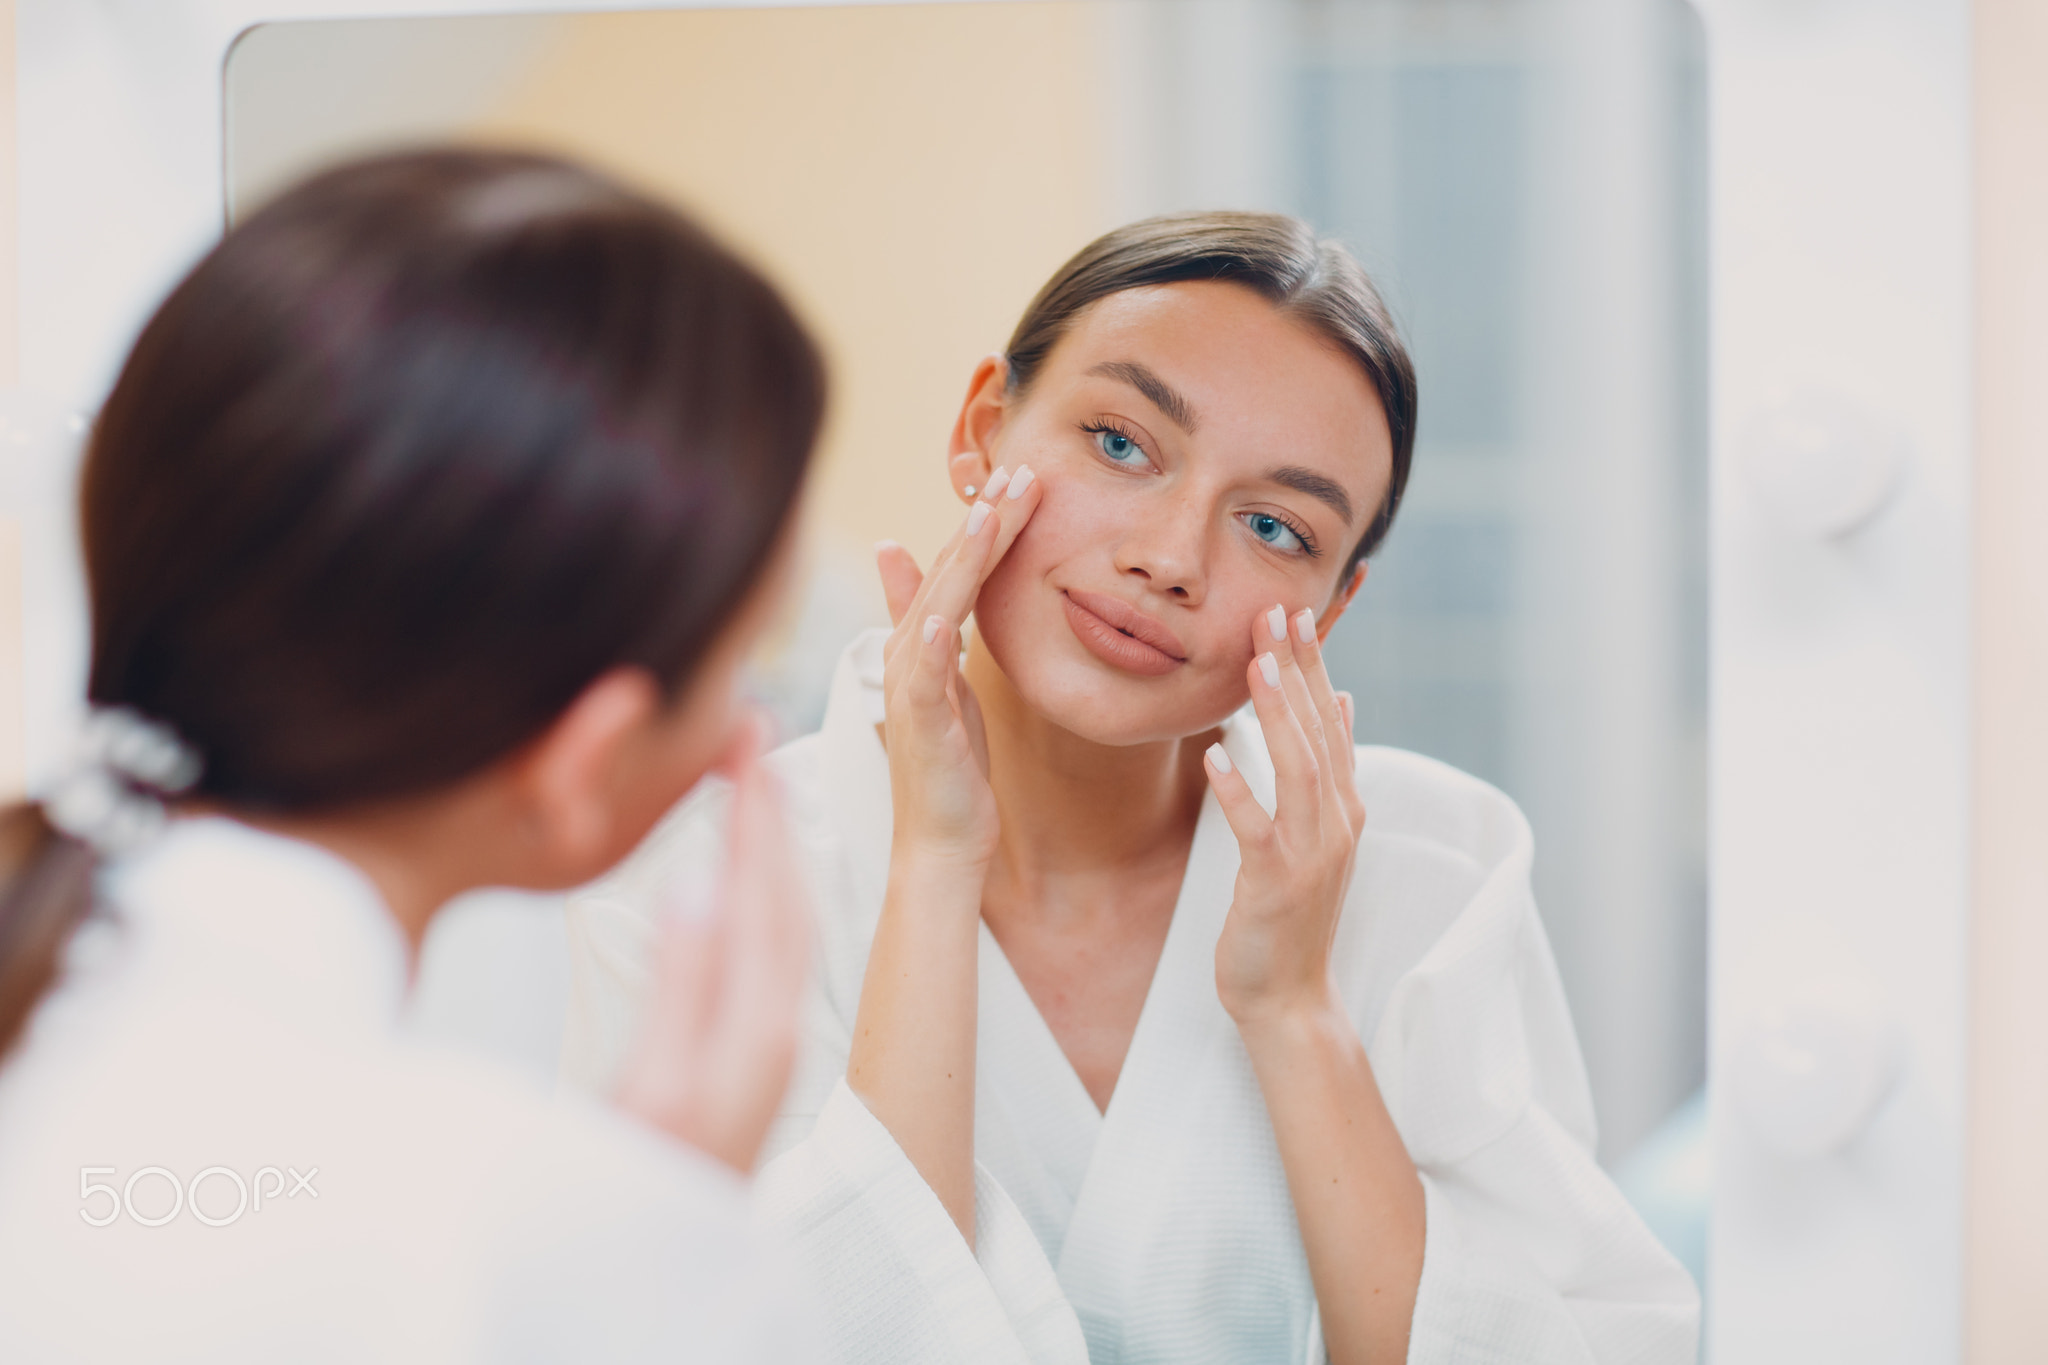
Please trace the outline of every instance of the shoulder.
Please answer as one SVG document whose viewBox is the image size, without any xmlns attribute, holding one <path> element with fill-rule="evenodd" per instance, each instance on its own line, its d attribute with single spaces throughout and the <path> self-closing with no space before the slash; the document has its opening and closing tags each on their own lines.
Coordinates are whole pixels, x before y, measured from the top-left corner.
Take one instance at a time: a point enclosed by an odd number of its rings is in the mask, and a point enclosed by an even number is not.
<svg viewBox="0 0 2048 1365">
<path fill-rule="evenodd" d="M 408 1044 L 392 1082 L 417 1118 L 411 1161 L 432 1174 L 431 1189 L 413 1195 L 456 1226 L 450 1241 L 474 1268 L 476 1322 L 483 1337 L 524 1357 L 642 1359 L 663 1351 L 716 1360 L 747 1357 L 743 1344 L 775 1336 L 784 1268 L 752 1223 L 746 1185 L 725 1167 L 596 1101 L 453 1049 Z"/>
<path fill-rule="evenodd" d="M 1384 746 L 1358 746 L 1355 784 L 1366 808 L 1366 837 L 1402 841 L 1467 861 L 1477 870 L 1489 871 L 1529 857 L 1533 839 L 1526 819 L 1512 798 L 1487 782 L 1442 762 L 1410 751 Z"/>
<path fill-rule="evenodd" d="M 1529 826 L 1514 802 L 1496 787 L 1439 761 L 1396 748 L 1359 747 L 1356 780 L 1367 813 L 1337 947 L 1339 970 L 1369 1038 L 1400 982 L 1419 976 L 1434 979 L 1455 962 L 1457 978 L 1490 993 L 1512 984 L 1531 962 L 1548 958 L 1529 880 L 1533 851 Z"/>
<path fill-rule="evenodd" d="M 533 1249 L 562 1242 L 626 1237 L 651 1250 L 672 1226 L 690 1243 L 721 1235 L 743 1239 L 748 1207 L 744 1184 L 723 1166 L 614 1110 L 608 1104 L 561 1087 L 552 1087 L 509 1066 L 451 1048 L 411 1042 L 400 1044 L 385 1087 L 390 1101 L 414 1117 L 408 1151 L 446 1195 L 443 1213 L 463 1216 L 487 1250 L 503 1235 L 515 1235 Z M 514 1259 L 527 1259 L 530 1250 L 521 1247 Z"/>
</svg>

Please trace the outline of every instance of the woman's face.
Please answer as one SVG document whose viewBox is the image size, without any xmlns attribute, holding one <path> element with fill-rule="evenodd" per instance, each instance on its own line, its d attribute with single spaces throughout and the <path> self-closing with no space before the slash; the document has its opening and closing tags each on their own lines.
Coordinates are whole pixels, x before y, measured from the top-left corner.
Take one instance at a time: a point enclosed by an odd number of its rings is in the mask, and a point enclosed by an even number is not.
<svg viewBox="0 0 2048 1365">
<path fill-rule="evenodd" d="M 1083 313 L 1046 359 L 1026 396 L 1013 404 L 1002 397 L 999 366 L 971 393 L 956 438 L 956 451 L 981 450 L 990 466 L 1030 465 L 1044 484 L 1040 508 L 981 592 L 975 620 L 991 655 L 1029 705 L 1061 727 L 1101 743 L 1126 744 L 1183 737 L 1211 728 L 1245 701 L 1256 619 L 1280 603 L 1289 614 L 1311 607 L 1327 631 L 1356 584 L 1339 580 L 1351 552 L 1386 497 L 1392 470 L 1392 441 L 1376 392 L 1356 361 L 1246 287 L 1204 282 L 1139 288 L 1111 295 Z"/>
</svg>

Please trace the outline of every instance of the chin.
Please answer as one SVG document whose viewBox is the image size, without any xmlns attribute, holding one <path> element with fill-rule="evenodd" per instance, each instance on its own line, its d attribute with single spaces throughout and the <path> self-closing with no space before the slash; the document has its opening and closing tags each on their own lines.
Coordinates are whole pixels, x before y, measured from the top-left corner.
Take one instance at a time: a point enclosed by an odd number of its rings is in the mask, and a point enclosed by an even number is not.
<svg viewBox="0 0 2048 1365">
<path fill-rule="evenodd" d="M 1189 665 L 1161 678 L 1125 674 L 1096 660 L 1076 641 L 1059 606 L 1032 610 L 1047 603 L 1018 601 L 1014 593 L 985 591 L 976 609 L 976 627 L 985 647 L 1019 696 L 1032 711 L 1082 739 L 1111 747 L 1177 740 L 1213 729 L 1247 700 L 1242 660 L 1219 673 Z M 1050 602 L 1055 594 L 1039 593 Z"/>
</svg>

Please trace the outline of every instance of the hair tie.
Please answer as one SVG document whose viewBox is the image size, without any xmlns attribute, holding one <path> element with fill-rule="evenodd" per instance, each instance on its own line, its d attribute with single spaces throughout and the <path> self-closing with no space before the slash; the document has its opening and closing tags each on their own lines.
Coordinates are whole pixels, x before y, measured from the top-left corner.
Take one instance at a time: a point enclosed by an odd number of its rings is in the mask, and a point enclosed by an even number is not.
<svg viewBox="0 0 2048 1365">
<path fill-rule="evenodd" d="M 133 849 L 158 833 L 168 819 L 163 798 L 191 789 L 204 768 L 200 756 L 169 727 L 123 707 L 90 709 L 79 738 L 72 766 L 42 803 L 45 816 L 55 827 L 107 857 Z"/>
</svg>

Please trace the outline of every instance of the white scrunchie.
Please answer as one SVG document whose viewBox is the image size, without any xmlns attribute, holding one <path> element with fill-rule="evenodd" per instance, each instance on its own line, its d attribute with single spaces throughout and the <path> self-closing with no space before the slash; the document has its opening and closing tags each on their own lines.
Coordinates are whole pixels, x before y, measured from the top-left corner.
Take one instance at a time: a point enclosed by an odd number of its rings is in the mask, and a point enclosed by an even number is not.
<svg viewBox="0 0 2048 1365">
<path fill-rule="evenodd" d="M 158 833 L 167 819 L 163 797 L 185 792 L 196 782 L 203 768 L 199 755 L 168 727 L 125 708 L 94 708 L 87 716 L 71 770 L 56 784 L 42 805 L 51 824 L 108 857 L 135 848 Z"/>
</svg>

